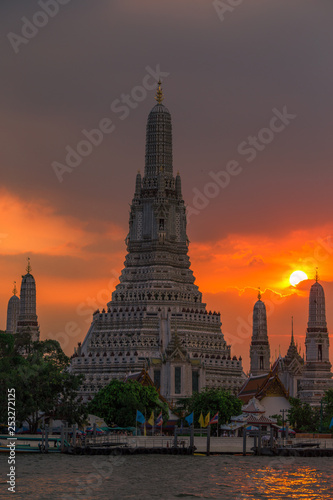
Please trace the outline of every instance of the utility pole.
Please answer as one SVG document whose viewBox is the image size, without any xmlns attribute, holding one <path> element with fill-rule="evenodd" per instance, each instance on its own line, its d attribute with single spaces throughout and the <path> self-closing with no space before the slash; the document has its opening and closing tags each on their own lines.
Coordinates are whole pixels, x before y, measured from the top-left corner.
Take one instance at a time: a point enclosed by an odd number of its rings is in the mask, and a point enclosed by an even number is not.
<svg viewBox="0 0 333 500">
<path fill-rule="evenodd" d="M 281 411 L 280 409 L 280 413 L 282 413 L 283 423 L 282 430 L 283 446 L 285 446 L 285 414 L 287 411 L 286 409 L 282 409 Z"/>
</svg>

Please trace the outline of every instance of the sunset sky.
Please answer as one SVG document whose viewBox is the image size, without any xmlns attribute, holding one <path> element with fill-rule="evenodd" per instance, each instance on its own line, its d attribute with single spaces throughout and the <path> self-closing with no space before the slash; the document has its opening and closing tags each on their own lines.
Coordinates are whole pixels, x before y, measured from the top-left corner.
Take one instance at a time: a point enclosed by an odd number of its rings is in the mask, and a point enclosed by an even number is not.
<svg viewBox="0 0 333 500">
<path fill-rule="evenodd" d="M 149 68 L 170 74 L 163 78 L 164 103 L 172 113 L 174 170 L 181 173 L 183 195 L 189 210 L 189 252 L 194 274 L 208 308 L 220 311 L 226 340 L 232 344 L 232 354 L 243 355 L 244 367 L 248 371 L 252 309 L 260 286 L 268 309 L 268 326 L 272 355 L 285 353 L 289 343 L 292 314 L 296 338 L 303 348 L 307 320 L 308 294 L 317 267 L 326 295 L 328 327 L 333 332 L 333 287 L 332 150 L 333 109 L 332 25 L 333 3 L 323 0 L 297 0 L 245 1 L 223 15 L 207 0 L 136 1 L 132 0 L 70 0 L 32 36 L 14 50 L 12 33 L 23 37 L 25 18 L 31 21 L 41 8 L 37 1 L 2 1 L 0 7 L 2 77 L 0 81 L 1 109 L 0 260 L 0 329 L 5 329 L 7 304 L 15 279 L 19 285 L 29 255 L 37 285 L 37 306 L 42 338 L 57 338 L 68 355 L 88 331 L 92 312 L 109 301 L 125 260 L 129 208 L 134 192 L 136 171 L 144 168 L 146 118 L 154 103 L 154 90 L 147 91 L 147 96 L 130 109 L 125 119 L 115 111 L 114 102 L 143 84 Z M 75 148 L 84 138 L 83 130 L 91 131 L 106 117 L 113 122 L 114 130 L 59 182 L 52 164 L 65 163 L 66 147 Z M 212 188 L 213 179 L 227 171 L 231 161 L 239 167 L 225 187 Z M 278 131 L 264 132 L 285 108 L 291 117 Z M 310 278 L 293 288 L 288 281 L 291 272 L 302 269 Z M 252 162 L 248 143 L 259 136 L 267 141 L 258 145 Z"/>
</svg>

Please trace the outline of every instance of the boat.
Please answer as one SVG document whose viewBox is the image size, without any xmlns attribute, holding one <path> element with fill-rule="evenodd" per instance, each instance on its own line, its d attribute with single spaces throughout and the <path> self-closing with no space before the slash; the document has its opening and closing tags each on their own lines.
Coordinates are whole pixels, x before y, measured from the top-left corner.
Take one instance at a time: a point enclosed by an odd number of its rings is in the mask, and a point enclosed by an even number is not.
<svg viewBox="0 0 333 500">
<path fill-rule="evenodd" d="M 37 437 L 19 436 L 0 435 L 0 453 L 9 453 L 11 450 L 8 443 L 15 441 L 15 453 L 61 453 L 61 437 L 48 437 L 48 450 L 45 449 L 45 438 L 42 436 Z M 70 444 L 64 439 L 64 450 L 70 450 Z"/>
</svg>

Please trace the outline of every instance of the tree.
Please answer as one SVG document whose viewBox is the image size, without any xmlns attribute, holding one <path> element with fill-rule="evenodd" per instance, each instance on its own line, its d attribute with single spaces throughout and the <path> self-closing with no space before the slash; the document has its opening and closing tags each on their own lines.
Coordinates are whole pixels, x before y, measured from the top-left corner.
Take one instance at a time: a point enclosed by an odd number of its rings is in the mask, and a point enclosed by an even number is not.
<svg viewBox="0 0 333 500">
<path fill-rule="evenodd" d="M 321 403 L 322 403 L 322 412 L 320 416 L 320 424 L 319 429 L 320 431 L 333 432 L 332 427 L 330 430 L 330 425 L 333 418 L 333 389 L 330 389 L 326 391 Z"/>
<path fill-rule="evenodd" d="M 77 390 L 83 381 L 83 376 L 78 376 L 68 373 L 68 368 L 70 360 L 63 352 L 58 342 L 54 340 L 32 341 L 31 336 L 16 334 L 0 334 L 0 421 L 7 422 L 7 390 L 14 387 L 16 396 L 15 405 L 17 424 L 21 425 L 24 421 L 28 422 L 30 431 L 36 433 L 39 422 L 44 415 L 59 416 L 70 423 L 80 423 L 86 414 L 86 408 L 77 399 Z"/>
<path fill-rule="evenodd" d="M 138 410 L 145 415 L 148 420 L 153 410 L 156 417 L 162 410 L 164 423 L 168 420 L 168 405 L 159 399 L 159 395 L 155 387 L 149 386 L 143 386 L 136 381 L 131 381 L 125 382 L 115 379 L 98 392 L 88 406 L 88 411 L 104 419 L 108 425 L 116 422 L 120 426 L 124 427 L 136 425 L 136 411 Z"/>
<path fill-rule="evenodd" d="M 283 418 L 281 414 L 274 414 L 269 417 L 276 420 L 278 426 L 282 427 L 284 425 Z"/>
<path fill-rule="evenodd" d="M 297 398 L 290 398 L 291 407 L 288 411 L 288 422 L 292 425 L 294 429 L 303 432 L 314 432 L 317 426 L 318 420 L 318 411 L 314 409 L 307 403 L 303 403 Z"/>
<path fill-rule="evenodd" d="M 202 411 L 204 417 L 209 411 L 212 418 L 215 413 L 219 412 L 219 424 L 224 424 L 228 422 L 232 416 L 236 416 L 241 414 L 242 403 L 238 398 L 229 392 L 222 389 L 207 389 L 207 388 L 199 393 L 194 393 L 190 398 L 179 400 L 177 405 L 179 409 L 189 413 L 194 412 L 194 422 L 196 426 L 199 417 Z"/>
</svg>

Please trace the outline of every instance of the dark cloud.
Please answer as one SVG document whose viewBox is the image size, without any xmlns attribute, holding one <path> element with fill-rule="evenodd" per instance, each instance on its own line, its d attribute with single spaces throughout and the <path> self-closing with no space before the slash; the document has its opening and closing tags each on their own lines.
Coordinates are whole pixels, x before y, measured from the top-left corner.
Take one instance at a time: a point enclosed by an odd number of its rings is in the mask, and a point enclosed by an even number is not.
<svg viewBox="0 0 333 500">
<path fill-rule="evenodd" d="M 191 241 L 211 242 L 225 238 L 231 233 L 283 235 L 303 228 L 323 226 L 330 221 L 332 211 L 331 188 L 333 177 L 331 164 L 332 98 L 333 71 L 331 59 L 333 3 L 329 1 L 280 0 L 243 2 L 221 22 L 211 2 L 196 0 L 171 0 L 167 2 L 124 0 L 71 0 L 44 28 L 15 54 L 7 37 L 8 32 L 21 33 L 23 15 L 31 20 L 40 7 L 37 1 L 7 0 L 0 3 L 1 56 L 2 74 L 0 83 L 2 152 L 1 157 L 1 185 L 25 200 L 47 199 L 57 214 L 96 223 L 102 233 L 111 222 L 127 233 L 129 205 L 133 195 L 136 170 L 144 168 L 145 128 L 147 115 L 154 103 L 153 90 L 123 122 L 109 109 L 112 102 L 142 83 L 148 65 L 171 73 L 164 81 L 165 102 L 172 114 L 174 135 L 174 169 L 181 171 L 184 197 L 189 206 L 193 206 L 194 188 L 203 193 L 212 171 L 216 173 L 225 169 L 228 161 L 237 160 L 243 169 L 200 213 L 191 217 L 189 232 Z M 94 129 L 103 117 L 110 117 L 117 128 L 59 184 L 51 165 L 53 161 L 65 162 L 66 146 L 75 147 L 82 138 L 82 129 Z M 285 105 L 296 117 L 250 164 L 238 151 L 238 146 L 270 123 L 274 107 L 281 111 Z M 86 251 L 106 254 L 109 240 L 96 237 L 95 242 L 87 242 Z M 110 252 L 121 253 L 121 242 L 110 241 Z M 78 273 L 79 260 L 72 273 Z"/>
</svg>

